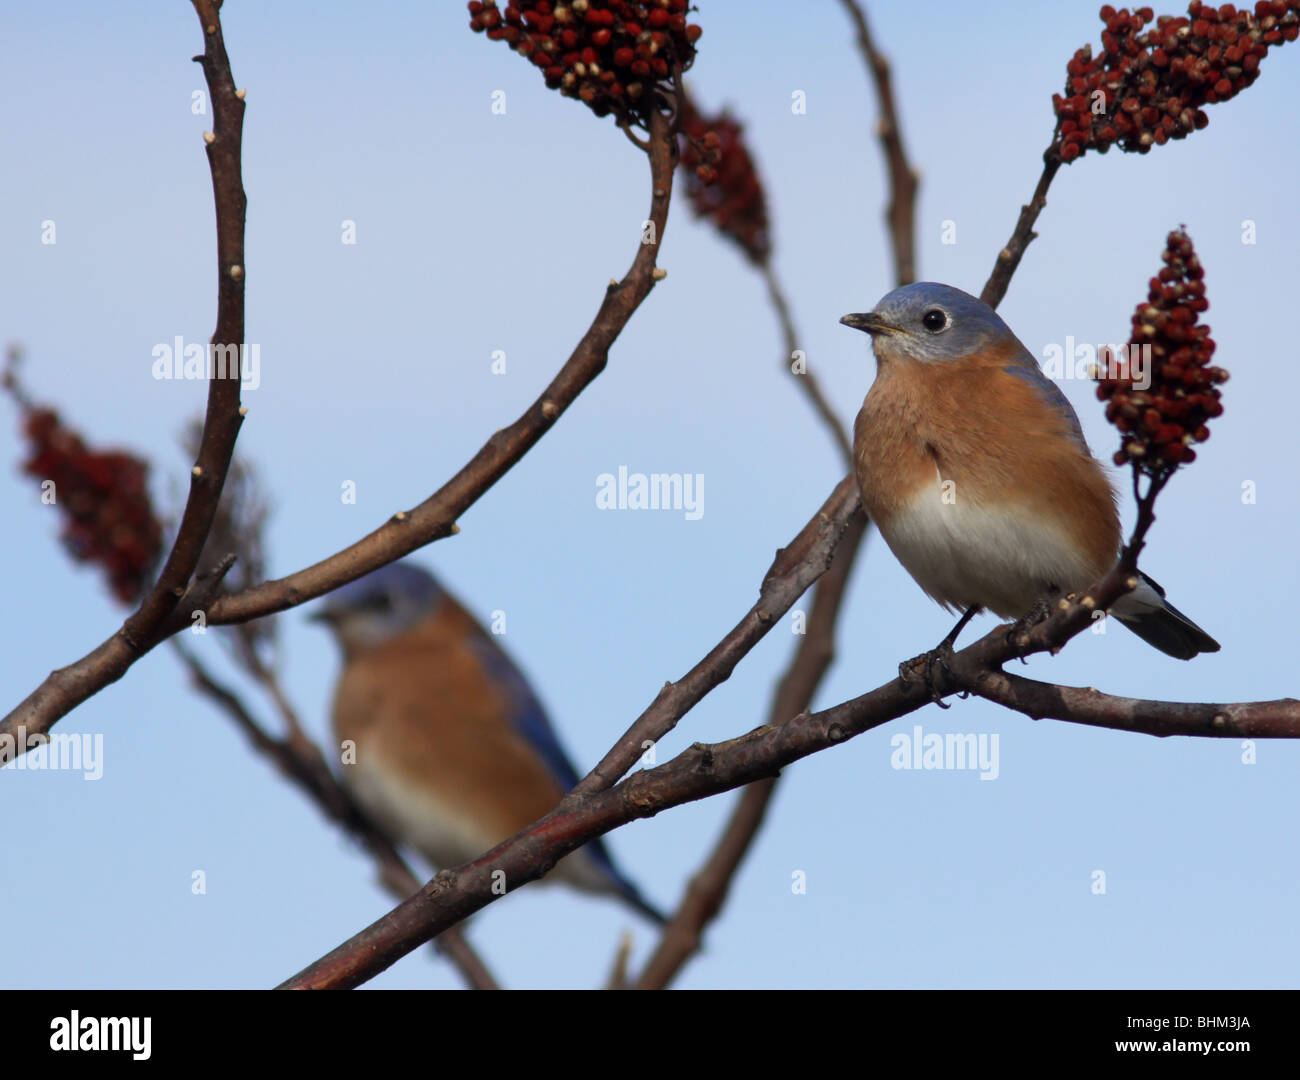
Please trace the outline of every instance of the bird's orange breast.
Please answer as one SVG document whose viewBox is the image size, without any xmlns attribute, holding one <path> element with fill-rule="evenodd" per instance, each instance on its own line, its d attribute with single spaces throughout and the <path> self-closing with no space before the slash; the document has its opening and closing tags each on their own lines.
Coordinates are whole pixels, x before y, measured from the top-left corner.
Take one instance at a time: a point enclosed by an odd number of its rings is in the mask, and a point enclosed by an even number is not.
<svg viewBox="0 0 1300 1080">
<path fill-rule="evenodd" d="M 941 363 L 893 359 L 882 364 L 855 423 L 855 470 L 866 509 L 888 537 L 891 522 L 914 507 L 917 499 L 935 498 L 965 508 L 1013 512 L 1018 520 L 1040 521 L 1074 546 L 1083 563 L 1098 577 L 1115 562 L 1120 536 L 1114 493 L 1103 469 L 1076 437 L 1066 417 L 1052 407 L 1028 381 L 1004 370 L 1016 344 L 989 350 L 979 357 Z"/>
<path fill-rule="evenodd" d="M 466 635 L 484 633 L 455 601 L 444 600 L 435 614 L 411 630 L 349 663 L 339 684 L 334 707 L 335 734 L 339 740 L 355 739 L 357 754 L 412 788 L 424 788 L 435 794 L 438 802 L 498 842 L 555 807 L 564 792 L 510 721 L 511 704 L 486 671 Z"/>
</svg>

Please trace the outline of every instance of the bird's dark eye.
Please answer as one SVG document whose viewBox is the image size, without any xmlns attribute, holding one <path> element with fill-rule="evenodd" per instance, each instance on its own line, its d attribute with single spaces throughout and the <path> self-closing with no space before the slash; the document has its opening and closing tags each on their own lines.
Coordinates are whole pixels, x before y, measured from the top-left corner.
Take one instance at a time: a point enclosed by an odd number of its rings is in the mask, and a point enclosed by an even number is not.
<svg viewBox="0 0 1300 1080">
<path fill-rule="evenodd" d="M 393 598 L 388 592 L 381 592 L 373 595 L 366 600 L 364 606 L 368 610 L 377 613 L 383 614 L 392 610 L 393 606 Z"/>
<path fill-rule="evenodd" d="M 946 314 L 941 309 L 932 309 L 924 313 L 922 320 L 923 325 L 928 330 L 936 333 L 946 328 L 948 321 Z"/>
</svg>

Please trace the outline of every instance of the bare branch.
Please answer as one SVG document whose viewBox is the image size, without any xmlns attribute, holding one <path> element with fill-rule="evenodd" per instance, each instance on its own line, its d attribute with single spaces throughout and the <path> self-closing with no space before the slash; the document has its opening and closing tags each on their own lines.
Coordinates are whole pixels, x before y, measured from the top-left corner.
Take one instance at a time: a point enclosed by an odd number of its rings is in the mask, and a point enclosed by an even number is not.
<svg viewBox="0 0 1300 1080">
<path fill-rule="evenodd" d="M 604 988 L 610 990 L 622 990 L 627 988 L 627 978 L 629 962 L 633 945 L 633 938 L 630 932 L 625 930 L 620 936 L 613 963 Z"/>
<path fill-rule="evenodd" d="M 570 797 L 581 797 L 610 788 L 635 764 L 647 747 L 669 733 L 680 719 L 714 688 L 726 680 L 740 661 L 829 566 L 837 542 L 853 517 L 861 512 L 859 498 L 853 478 L 847 477 L 838 485 L 821 509 L 786 548 L 780 549 L 762 584 L 758 601 L 726 636 L 679 681 L 666 683 L 659 694 L 595 768 L 575 788 Z"/>
<path fill-rule="evenodd" d="M 880 106 L 877 134 L 882 144 L 889 172 L 890 199 L 885 216 L 894 256 L 896 282 L 901 285 L 915 281 L 915 198 L 919 181 L 906 156 L 894 99 L 889 61 L 876 47 L 862 8 L 855 0 L 842 0 L 843 5 L 857 32 L 857 42 L 869 70 Z"/>
<path fill-rule="evenodd" d="M 833 439 L 847 468 L 852 470 L 852 449 L 846 428 L 824 394 L 819 381 L 811 370 L 806 370 L 794 376 Z M 777 316 L 783 336 L 785 349 L 783 363 L 787 370 L 798 345 L 798 339 L 789 304 L 769 258 L 761 264 L 762 274 L 768 290 L 769 300 Z"/>
<path fill-rule="evenodd" d="M 175 629 L 163 631 L 165 623 L 177 628 L 188 621 L 187 593 L 215 515 L 241 424 L 240 377 L 222 377 L 214 365 L 200 447 L 192 472 L 189 496 L 175 540 L 158 579 L 137 610 L 112 637 L 76 663 L 51 673 L 42 684 L 0 723 L 0 734 L 17 738 L 19 753 L 25 752 L 27 740 L 16 736 L 46 733 L 55 721 L 98 691 L 121 677 L 132 664 Z M 221 30 L 218 0 L 191 0 L 204 31 L 205 53 L 196 59 L 203 69 L 213 106 L 214 128 L 206 145 L 216 204 L 218 271 L 218 317 L 211 344 L 233 347 L 238 355 L 245 336 L 244 299 L 245 278 L 244 243 L 246 200 L 242 185 L 241 147 L 244 100 L 236 89 Z"/>
<path fill-rule="evenodd" d="M 689 958 L 699 949 L 704 929 L 724 906 L 731 883 L 763 822 L 778 780 L 774 777 L 745 787 L 722 833 L 702 867 L 692 879 L 679 906 L 662 931 L 661 938 L 637 984 L 639 989 L 664 989 Z M 836 549 L 831 568 L 816 584 L 806 632 L 777 687 L 767 719 L 768 726 L 779 725 L 807 709 L 834 657 L 835 626 L 852 568 L 869 526 L 865 515 L 859 511 L 850 521 Z"/>
<path fill-rule="evenodd" d="M 1046 204 L 1046 194 L 1061 164 L 1055 145 L 1045 153 L 1043 170 L 1029 204 L 1023 206 L 1011 237 L 998 254 L 994 268 L 979 297 L 991 307 L 996 308 L 1004 297 L 1012 277 L 1017 269 L 1029 243 L 1037 237 L 1033 227 Z"/>
<path fill-rule="evenodd" d="M 1001 671 L 980 670 L 967 684 L 973 693 L 1036 719 L 1048 718 L 1086 725 L 1162 737 L 1174 735 L 1234 738 L 1300 738 L 1300 702 L 1295 699 L 1229 704 L 1167 702 L 1143 700 L 1106 694 L 1090 687 L 1086 688 L 1050 684 Z"/>
</svg>

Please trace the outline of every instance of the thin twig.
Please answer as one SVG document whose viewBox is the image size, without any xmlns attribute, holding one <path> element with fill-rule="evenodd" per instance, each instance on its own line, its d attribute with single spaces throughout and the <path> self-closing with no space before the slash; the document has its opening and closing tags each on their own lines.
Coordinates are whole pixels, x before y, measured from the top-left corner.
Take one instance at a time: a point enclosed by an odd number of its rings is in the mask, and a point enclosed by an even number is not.
<svg viewBox="0 0 1300 1080">
<path fill-rule="evenodd" d="M 981 293 L 981 299 L 991 307 L 996 308 L 1004 297 L 1013 275 L 1018 267 L 1028 245 L 1037 236 L 1032 227 L 1046 205 L 1046 194 L 1061 163 L 1054 145 L 1045 155 L 1043 171 L 1029 203 L 1023 206 L 1010 239 L 998 254 L 994 268 Z"/>
<path fill-rule="evenodd" d="M 633 939 L 631 933 L 625 930 L 621 933 L 609 976 L 606 981 L 605 990 L 622 990 L 627 988 L 628 969 L 633 943 Z"/>
<path fill-rule="evenodd" d="M 733 629 L 679 681 L 666 683 L 649 707 L 638 718 L 587 777 L 576 786 L 569 797 L 579 799 L 612 786 L 636 764 L 648 744 L 655 743 L 671 731 L 679 720 L 713 689 L 727 679 L 737 665 L 817 578 L 828 569 L 839 538 L 861 507 L 855 482 L 849 477 L 841 481 L 821 509 L 786 548 L 780 549 L 761 586 L 759 599 Z"/>
<path fill-rule="evenodd" d="M 252 639 L 246 635 L 236 633 L 235 638 L 238 661 L 243 668 L 267 693 L 279 714 L 287 732 L 286 741 L 288 745 L 302 752 L 308 752 L 308 747 L 319 756 L 319 750 L 307 734 L 296 710 L 283 688 L 277 672 L 263 661 Z M 232 628 L 238 631 L 244 627 Z"/>
<path fill-rule="evenodd" d="M 195 595 L 194 574 L 215 515 L 241 424 L 240 378 L 219 377 L 214 364 L 200 449 L 191 472 L 190 491 L 174 542 L 157 581 L 136 610 L 115 634 L 80 660 L 53 673 L 0 723 L 0 735 L 45 734 L 56 720 L 123 675 L 131 665 L 166 636 L 188 625 Z M 191 0 L 204 31 L 205 53 L 194 59 L 201 64 L 213 104 L 214 124 L 207 150 L 216 204 L 218 279 L 217 325 L 210 343 L 239 349 L 245 338 L 244 299 L 245 278 L 244 239 L 246 200 L 242 185 L 241 148 L 244 101 L 236 91 L 219 19 L 220 0 Z M 27 739 L 17 739 L 20 754 L 27 749 Z"/>
<path fill-rule="evenodd" d="M 915 199 L 919 180 L 908 161 L 904 146 L 894 98 L 889 60 L 876 48 L 863 10 L 856 0 L 842 0 L 843 5 L 857 32 L 857 41 L 871 76 L 880 108 L 877 134 L 882 144 L 889 173 L 890 198 L 885 214 L 895 265 L 895 280 L 899 285 L 915 281 Z"/>
<path fill-rule="evenodd" d="M 833 439 L 847 468 L 852 469 L 852 449 L 845 425 L 837 415 L 822 390 L 819 381 L 809 368 L 794 376 Z M 768 292 L 770 302 L 778 318 L 784 341 L 785 350 L 782 366 L 789 372 L 791 362 L 799 346 L 799 340 L 793 321 L 789 304 L 769 258 L 761 263 L 761 270 Z"/>
<path fill-rule="evenodd" d="M 1035 719 L 1047 718 L 1115 730 L 1161 736 L 1200 734 L 1211 737 L 1290 738 L 1297 737 L 1295 699 L 1225 705 L 1141 700 L 1104 693 L 1092 687 L 1075 687 L 1047 683 L 1002 671 L 984 671 L 971 685 L 972 693 Z M 1188 730 L 1203 726 L 1203 731 Z"/>
</svg>

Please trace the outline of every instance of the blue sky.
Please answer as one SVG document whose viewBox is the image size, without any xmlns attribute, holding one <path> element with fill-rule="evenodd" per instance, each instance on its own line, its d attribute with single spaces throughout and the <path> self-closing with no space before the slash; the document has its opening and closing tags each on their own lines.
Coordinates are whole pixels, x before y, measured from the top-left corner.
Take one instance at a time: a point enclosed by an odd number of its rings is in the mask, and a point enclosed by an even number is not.
<svg viewBox="0 0 1300 1080">
<path fill-rule="evenodd" d="M 469 30 L 461 3 L 232 3 L 223 18 L 237 84 L 247 87 L 248 335 L 261 346 L 261 377 L 240 442 L 270 495 L 269 568 L 278 576 L 328 555 L 436 488 L 536 396 L 589 324 L 607 281 L 631 263 L 648 203 L 645 161 L 611 123 L 545 89 L 536 69 Z M 1296 745 L 1260 742 L 1249 765 L 1238 741 L 1158 740 L 1042 721 L 971 700 L 928 709 L 787 770 L 769 822 L 683 987 L 1287 986 L 1300 962 L 1293 906 L 1300 869 L 1277 824 L 1296 816 Z M 419 554 L 480 617 L 507 612 L 506 646 L 532 678 L 579 766 L 591 765 L 665 682 L 685 672 L 749 607 L 772 555 L 807 519 L 841 475 L 833 448 L 781 367 L 781 344 L 760 278 L 677 200 L 659 259 L 668 273 L 616 343 L 607 369 L 547 437 L 460 522 L 462 533 Z M 1139 697 L 1234 701 L 1296 693 L 1287 611 L 1298 591 L 1294 538 L 1300 517 L 1289 403 L 1300 390 L 1290 306 L 1299 281 L 1292 110 L 1300 90 L 1300 45 L 1271 53 L 1248 92 L 1210 110 L 1209 128 L 1145 156 L 1090 154 L 1058 175 L 1034 242 L 999 312 L 1038 357 L 1051 343 L 1121 341 L 1171 228 L 1185 222 L 1205 266 L 1217 362 L 1232 372 L 1210 442 L 1162 496 L 1144 565 L 1224 649 L 1183 665 L 1116 628 L 1029 663 L 1030 675 Z M 103 777 L 7 769 L 0 778 L 0 811 L 7 823 L 0 906 L 25 915 L 0 960 L 0 985 L 224 987 L 274 985 L 376 918 L 389 906 L 366 861 L 189 689 L 170 650 L 160 648 L 56 729 L 104 735 Z M 188 4 L 132 4 L 105 23 L 100 7 L 77 2 L 5 9 L 0 244 L 0 338 L 25 344 L 28 387 L 98 443 L 127 446 L 153 460 L 156 496 L 184 490 L 179 431 L 203 407 L 204 385 L 150 377 L 155 343 L 207 340 L 215 319 L 213 207 L 201 134 L 212 118 L 191 114 L 201 36 Z M 839 4 L 704 3 L 693 89 L 704 107 L 730 105 L 743 120 L 769 195 L 777 270 L 788 287 L 804 350 L 841 416 L 850 422 L 875 372 L 864 337 L 837 324 L 891 287 L 875 104 Z M 978 292 L 1037 177 L 1067 59 L 1101 32 L 1095 4 L 990 6 L 873 4 L 871 22 L 893 65 L 907 146 L 923 177 L 917 216 L 919 276 Z M 22 451 L 8 405 L 0 445 L 8 622 L 0 679 L 11 702 L 107 636 L 122 619 L 95 571 L 71 566 L 56 544 L 58 519 L 16 467 Z M 532 885 L 473 919 L 470 936 L 507 986 L 597 986 L 627 926 L 644 958 L 653 939 L 614 904 Z M 828 706 L 877 685 L 952 625 L 872 536 L 850 586 L 835 665 L 817 700 Z M 674 903 L 730 809 L 732 794 L 628 826 L 610 839 L 623 866 L 661 906 Z M 795 643 L 786 619 L 660 748 L 669 752 L 753 728 Z M 313 731 L 323 736 L 338 657 L 300 610 L 281 619 L 286 683 Z M 704 514 L 598 510 L 596 477 L 619 470 L 704 474 Z M 999 774 L 891 769 L 891 736 L 921 729 L 999 737 Z M 377 987 L 458 986 L 455 971 L 421 950 L 373 981 Z M 1099 457 L 1117 443 L 1087 382 L 1062 382 Z M 340 244 L 341 221 L 356 221 L 358 243 Z M 39 243 L 43 220 L 56 221 L 57 244 Z M 214 637 L 190 641 L 219 664 Z"/>
</svg>

